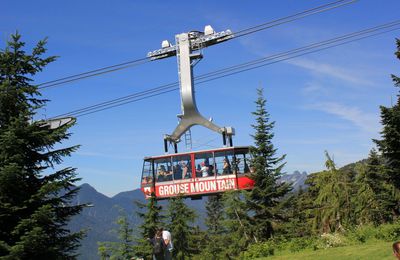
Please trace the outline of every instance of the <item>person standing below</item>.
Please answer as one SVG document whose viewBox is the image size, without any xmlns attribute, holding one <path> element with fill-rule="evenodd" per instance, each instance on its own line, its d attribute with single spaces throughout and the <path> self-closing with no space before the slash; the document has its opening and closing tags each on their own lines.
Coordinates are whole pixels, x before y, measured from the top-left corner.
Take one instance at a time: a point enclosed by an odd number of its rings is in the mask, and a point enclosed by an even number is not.
<svg viewBox="0 0 400 260">
<path fill-rule="evenodd" d="M 172 260 L 172 256 L 173 246 L 171 234 L 169 231 L 165 230 L 162 231 L 162 236 L 164 240 L 164 244 L 166 245 L 165 255 L 164 253 L 165 258 L 163 259 L 168 260 Z"/>
<path fill-rule="evenodd" d="M 398 259 L 400 260 L 400 241 L 393 243 L 393 253 L 397 260 Z"/>
<path fill-rule="evenodd" d="M 153 259 L 156 260 L 164 260 L 166 259 L 164 255 L 165 255 L 166 247 L 163 237 L 163 233 L 162 229 L 158 229 L 155 235 L 150 241 L 153 246 Z"/>
</svg>

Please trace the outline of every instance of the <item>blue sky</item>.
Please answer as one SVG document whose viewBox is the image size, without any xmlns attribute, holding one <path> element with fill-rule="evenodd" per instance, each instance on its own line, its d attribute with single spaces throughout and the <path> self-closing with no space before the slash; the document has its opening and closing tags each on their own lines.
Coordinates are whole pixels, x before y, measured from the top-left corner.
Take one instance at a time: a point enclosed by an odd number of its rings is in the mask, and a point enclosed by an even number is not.
<svg viewBox="0 0 400 260">
<path fill-rule="evenodd" d="M 256 87 L 263 86 L 268 101 L 267 108 L 276 124 L 274 142 L 279 154 L 287 154 L 285 171 L 290 173 L 296 170 L 311 172 L 322 170 L 324 165 L 324 149 L 331 153 L 339 166 L 365 158 L 373 146 L 372 138 L 378 138 L 380 129 L 379 105 L 389 105 L 396 93 L 389 74 L 400 74 L 399 63 L 395 58 L 395 38 L 400 36 L 400 30 L 330 49 L 199 85 L 196 90 L 198 108 L 205 117 L 214 117 L 214 122 L 222 126 L 230 125 L 236 128 L 235 145 L 252 145 L 250 134 L 254 133 L 250 126 L 254 121 L 251 111 L 255 110 Z M 34 79 L 39 83 L 98 68 L 144 57 L 150 51 L 160 48 L 161 41 L 167 39 L 174 43 L 174 34 L 202 29 L 209 24 L 217 31 L 228 29 L 236 31 L 330 2 L 317 0 L 229 1 L 51 1 L 16 1 L 4 0 L 1 5 L 0 28 L 1 49 L 10 34 L 18 30 L 29 48 L 40 39 L 48 37 L 48 54 L 61 56 Z M 63 165 L 77 167 L 79 176 L 99 191 L 110 196 L 122 191 L 138 188 L 143 156 L 163 154 L 163 135 L 172 132 L 177 123 L 176 115 L 180 113 L 180 93 L 176 91 L 164 95 L 78 118 L 78 124 L 71 129 L 73 137 L 63 145 L 80 144 L 81 148 L 70 158 L 66 159 Z M 310 44 L 398 19 L 399 1 L 393 0 L 376 1 L 362 0 L 353 4 L 286 24 L 210 47 L 203 52 L 204 58 L 195 68 L 195 75 L 201 74 Z M 136 67 L 44 90 L 42 94 L 51 101 L 38 117 L 49 117 L 118 97 L 177 81 L 176 58 L 171 58 L 152 62 Z M 222 146 L 219 134 L 195 126 L 192 130 L 193 145 L 197 150 Z"/>
</svg>

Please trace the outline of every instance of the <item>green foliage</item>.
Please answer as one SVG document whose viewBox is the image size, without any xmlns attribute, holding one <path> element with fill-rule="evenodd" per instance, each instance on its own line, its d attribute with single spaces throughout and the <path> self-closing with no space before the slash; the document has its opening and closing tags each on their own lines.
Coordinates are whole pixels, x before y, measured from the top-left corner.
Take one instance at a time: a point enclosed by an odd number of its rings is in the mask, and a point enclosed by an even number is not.
<svg viewBox="0 0 400 260">
<path fill-rule="evenodd" d="M 134 247 L 134 251 L 137 256 L 141 256 L 145 259 L 152 259 L 152 247 L 148 240 L 148 239 L 153 238 L 157 229 L 161 226 L 162 222 L 161 210 L 161 206 L 158 206 L 157 201 L 153 193 L 152 196 L 148 199 L 147 204 L 144 204 L 139 202 L 135 202 L 138 207 L 140 211 L 137 212 L 138 216 L 143 220 L 142 224 L 139 227 L 140 237 L 137 238 L 136 243 Z"/>
<path fill-rule="evenodd" d="M 357 224 L 371 224 L 378 225 L 393 220 L 392 209 L 396 207 L 397 199 L 393 196 L 392 192 L 394 188 L 392 184 L 386 182 L 385 172 L 385 168 L 381 158 L 374 149 L 372 149 L 366 164 L 359 164 L 356 168 L 357 172 L 356 183 L 357 191 L 351 202 L 355 204 L 355 214 L 357 217 Z"/>
<path fill-rule="evenodd" d="M 388 224 L 379 226 L 377 234 L 376 233 L 375 238 L 379 240 L 390 241 L 396 241 L 400 239 L 400 222 L 397 222 L 393 224 Z"/>
<path fill-rule="evenodd" d="M 310 248 L 311 248 L 315 249 L 316 247 L 317 239 L 314 239 L 316 238 L 309 236 L 311 237 L 299 237 L 290 239 L 289 241 L 284 244 L 284 249 L 289 249 L 290 252 L 298 252 L 305 249 Z"/>
<path fill-rule="evenodd" d="M 171 233 L 174 247 L 173 254 L 174 259 L 182 260 L 191 257 L 193 253 L 193 249 L 189 245 L 189 241 L 192 240 L 193 232 L 192 234 L 193 227 L 189 224 L 194 222 L 196 216 L 194 210 L 190 209 L 184 202 L 183 197 L 179 196 L 180 197 L 170 198 L 167 213 L 167 219 L 168 223 L 167 228 Z"/>
<path fill-rule="evenodd" d="M 130 224 L 127 218 L 126 213 L 122 212 L 120 216 L 119 216 L 117 220 L 117 224 L 119 225 L 118 234 L 118 238 L 119 238 L 121 242 L 118 249 L 118 253 L 121 257 L 123 259 L 129 259 L 129 258 L 134 256 L 133 249 L 133 230 L 130 226 Z"/>
<path fill-rule="evenodd" d="M 70 233 L 66 226 L 71 217 L 79 213 L 85 205 L 71 205 L 70 202 L 79 190 L 74 185 L 78 180 L 74 168 L 65 168 L 51 173 L 57 165 L 61 164 L 65 156 L 70 156 L 79 146 L 54 149 L 71 136 L 67 132 L 71 125 L 65 125 L 53 130 L 40 121 L 31 122 L 39 108 L 43 108 L 47 100 L 39 99 L 40 94 L 36 86 L 31 84 L 31 77 L 42 71 L 47 64 L 55 60 L 53 56 L 44 58 L 46 40 L 40 41 L 33 49 L 30 55 L 23 50 L 24 45 L 19 34 L 14 34 L 4 50 L 0 50 L 0 213 L 0 256 L 12 259 L 64 259 L 75 258 L 75 251 L 84 233 Z"/>
<path fill-rule="evenodd" d="M 223 236 L 227 232 L 223 225 L 225 217 L 224 216 L 224 204 L 221 195 L 215 195 L 213 196 L 209 196 L 206 204 L 206 208 L 207 216 L 205 220 L 205 223 L 207 227 L 207 232 L 204 240 L 203 247 L 203 254 L 205 258 L 214 260 L 217 259 L 226 259 L 224 254 L 226 245 L 226 241 Z"/>
<path fill-rule="evenodd" d="M 118 225 L 118 229 L 112 231 L 117 233 L 120 242 L 98 242 L 98 253 L 101 259 L 109 259 L 107 258 L 118 260 L 129 259 L 135 255 L 133 249 L 133 229 L 130 227 L 131 225 L 128 220 L 125 212 L 123 209 L 119 209 L 120 214 L 117 219 L 115 223 Z"/>
<path fill-rule="evenodd" d="M 277 235 L 282 236 L 288 238 L 294 238 L 308 236 L 312 236 L 312 227 L 310 219 L 309 211 L 313 208 L 313 204 L 315 200 L 315 197 L 311 197 L 309 192 L 300 189 L 297 193 L 292 193 L 284 199 L 285 206 L 284 217 L 286 221 L 276 228 Z"/>
<path fill-rule="evenodd" d="M 261 257 L 266 257 L 274 255 L 274 247 L 276 246 L 272 240 L 267 242 L 257 243 L 251 244 L 245 252 L 243 253 L 241 258 L 246 259 L 253 259 Z"/>
<path fill-rule="evenodd" d="M 377 228 L 371 225 L 359 225 L 354 228 L 350 229 L 346 232 L 346 236 L 350 239 L 349 240 L 354 242 L 355 243 L 365 243 L 368 241 L 374 240 L 376 236 L 377 232 Z"/>
<path fill-rule="evenodd" d="M 334 162 L 326 151 L 326 163 L 327 171 L 325 171 L 311 175 L 307 181 L 310 186 L 309 188 L 310 192 L 314 198 L 312 213 L 313 228 L 320 233 L 335 232 L 344 230 L 343 224 L 349 225 L 351 222 L 351 215 L 352 211 L 351 196 L 352 189 L 348 174 L 345 172 L 337 169 Z"/>
<path fill-rule="evenodd" d="M 193 229 L 191 233 L 190 239 L 188 242 L 190 250 L 192 254 L 193 259 L 207 259 L 211 258 L 212 260 L 212 255 L 205 247 L 208 241 L 206 235 L 206 231 L 202 230 L 201 230 L 199 226 L 195 226 L 197 227 L 193 227 Z M 176 238 L 172 240 L 180 239 L 178 238 L 180 237 L 174 237 Z"/>
<path fill-rule="evenodd" d="M 399 92 L 397 102 L 391 107 L 387 107 L 381 106 L 381 122 L 383 126 L 383 130 L 381 132 L 382 140 L 374 140 L 376 143 L 380 152 L 385 160 L 385 164 L 387 172 L 387 177 L 389 182 L 393 184 L 400 191 L 400 90 Z M 400 87 L 400 78 L 392 74 L 392 79 L 396 87 Z M 395 53 L 398 59 L 400 59 L 400 40 L 397 39 L 397 52 Z M 397 211 L 397 215 L 399 215 L 399 203 L 396 209 Z"/>
<path fill-rule="evenodd" d="M 400 239 L 400 223 L 398 222 L 388 224 L 384 224 L 379 226 L 367 225 L 360 225 L 346 233 L 347 238 L 355 243 L 364 243 L 377 240 L 384 241 L 396 241 Z"/>
<path fill-rule="evenodd" d="M 108 242 L 98 242 L 98 255 L 99 255 L 101 260 L 105 260 L 109 259 L 112 252 L 110 252 L 111 247 Z"/>
<path fill-rule="evenodd" d="M 232 191 L 226 192 L 223 195 L 224 206 L 225 210 L 225 219 L 223 224 L 226 229 L 226 234 L 224 234 L 223 238 L 226 244 L 225 253 L 231 257 L 237 257 L 241 252 L 245 251 L 248 245 L 253 242 L 253 244 L 256 240 L 252 232 L 252 227 L 250 222 L 250 218 L 248 212 L 247 196 L 249 195 L 247 191 L 236 190 Z"/>
<path fill-rule="evenodd" d="M 256 111 L 252 113 L 256 119 L 256 124 L 252 125 L 256 133 L 252 136 L 254 140 L 254 146 L 250 147 L 250 152 L 253 157 L 252 161 L 252 165 L 255 169 L 255 173 L 251 177 L 255 182 L 254 189 L 250 191 L 250 198 L 248 202 L 250 208 L 254 214 L 252 218 L 253 233 L 257 241 L 262 241 L 271 237 L 273 233 L 273 225 L 280 221 L 282 216 L 280 204 L 282 199 L 291 189 L 290 184 L 284 183 L 279 183 L 278 180 L 282 174 L 282 169 L 285 165 L 284 161 L 285 155 L 278 157 L 276 155 L 277 149 L 275 149 L 272 140 L 274 136 L 273 129 L 275 122 L 270 122 L 269 114 L 266 110 L 266 99 L 264 98 L 262 89 L 257 89 L 258 97 L 255 103 L 256 105 Z"/>
</svg>

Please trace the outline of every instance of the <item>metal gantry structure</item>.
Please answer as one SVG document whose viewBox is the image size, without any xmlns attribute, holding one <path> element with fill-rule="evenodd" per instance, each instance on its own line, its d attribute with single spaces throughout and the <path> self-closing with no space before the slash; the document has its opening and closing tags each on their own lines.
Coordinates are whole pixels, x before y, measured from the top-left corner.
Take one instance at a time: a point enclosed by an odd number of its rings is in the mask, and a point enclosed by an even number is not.
<svg viewBox="0 0 400 260">
<path fill-rule="evenodd" d="M 56 129 L 61 127 L 65 125 L 70 125 L 75 123 L 76 122 L 76 118 L 72 117 L 63 117 L 65 118 L 61 118 L 42 120 L 40 122 L 40 126 L 43 127 L 47 127 L 50 129 Z"/>
<path fill-rule="evenodd" d="M 162 48 L 148 53 L 147 56 L 152 60 L 162 59 L 174 56 L 178 57 L 177 58 L 179 83 L 180 87 L 181 103 L 181 109 L 182 113 L 178 116 L 179 122 L 173 133 L 164 135 L 164 146 L 165 152 L 168 152 L 168 143 L 173 144 L 175 153 L 177 153 L 177 144 L 180 140 L 181 136 L 194 125 L 200 125 L 205 127 L 222 135 L 223 145 L 226 146 L 228 138 L 229 142 L 229 147 L 233 145 L 232 137 L 235 133 L 234 127 L 221 127 L 212 122 L 212 120 L 207 120 L 199 111 L 196 104 L 194 85 L 193 68 L 203 57 L 201 50 L 204 48 L 232 39 L 234 36 L 230 29 L 216 33 L 211 26 L 207 24 L 203 32 L 193 31 L 177 34 L 175 37 L 176 44 L 172 46 L 166 39 L 162 43 Z"/>
</svg>

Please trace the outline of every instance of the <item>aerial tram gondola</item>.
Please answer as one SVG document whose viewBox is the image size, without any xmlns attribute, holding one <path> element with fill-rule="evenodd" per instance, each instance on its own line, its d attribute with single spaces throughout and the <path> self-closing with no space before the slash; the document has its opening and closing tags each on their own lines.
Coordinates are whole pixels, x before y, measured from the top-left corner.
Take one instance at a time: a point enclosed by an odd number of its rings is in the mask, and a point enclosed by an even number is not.
<svg viewBox="0 0 400 260">
<path fill-rule="evenodd" d="M 254 188 L 254 182 L 249 176 L 253 170 L 250 164 L 249 146 L 234 147 L 232 139 L 235 132 L 233 127 L 219 127 L 210 120 L 205 119 L 199 112 L 196 105 L 193 80 L 193 67 L 203 56 L 199 51 L 203 48 L 234 38 L 232 32 L 228 30 L 216 33 L 208 24 L 203 32 L 194 31 L 186 33 L 182 33 L 175 36 L 176 44 L 172 45 L 167 41 L 163 41 L 161 49 L 148 53 L 148 57 L 152 60 L 161 59 L 177 55 L 179 81 L 180 85 L 181 103 L 182 114 L 178 116 L 180 122 L 172 134 L 164 136 L 164 145 L 165 155 L 145 157 L 143 165 L 141 184 L 141 188 L 147 199 L 153 195 L 158 199 L 165 199 L 177 196 L 196 198 L 206 195 L 218 194 L 229 190 L 244 189 L 250 189 Z M 177 145 L 181 136 L 194 125 L 201 125 L 222 135 L 223 144 L 222 148 L 207 150 L 178 153 Z M 168 154 L 169 143 L 173 145 L 175 154 Z"/>
</svg>

